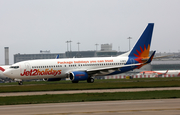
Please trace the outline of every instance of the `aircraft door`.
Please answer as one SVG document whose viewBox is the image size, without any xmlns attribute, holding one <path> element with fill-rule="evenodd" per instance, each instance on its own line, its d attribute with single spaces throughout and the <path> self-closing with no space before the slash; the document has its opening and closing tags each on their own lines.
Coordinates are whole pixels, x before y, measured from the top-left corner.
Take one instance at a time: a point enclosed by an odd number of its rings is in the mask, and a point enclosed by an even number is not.
<svg viewBox="0 0 180 115">
<path fill-rule="evenodd" d="M 31 67 L 29 63 L 27 62 L 23 64 L 25 64 L 26 71 L 30 71 L 31 69 Z"/>
</svg>

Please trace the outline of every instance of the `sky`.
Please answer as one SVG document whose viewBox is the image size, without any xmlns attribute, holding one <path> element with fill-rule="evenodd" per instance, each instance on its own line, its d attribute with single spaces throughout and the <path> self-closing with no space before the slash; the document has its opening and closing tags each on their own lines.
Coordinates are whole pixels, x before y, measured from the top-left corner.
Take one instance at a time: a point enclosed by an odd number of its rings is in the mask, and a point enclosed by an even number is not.
<svg viewBox="0 0 180 115">
<path fill-rule="evenodd" d="M 179 42 L 180 32 L 180 0 L 0 0 L 0 63 L 1 65 L 5 63 L 4 58 L 4 47 L 9 47 L 9 54 L 10 64 L 14 64 L 14 54 L 36 54 L 40 53 L 40 50 L 50 50 L 51 53 L 64 53 L 67 49 L 66 41 L 71 39 L 71 51 L 78 51 L 78 42 L 80 42 L 79 47 L 80 51 L 88 51 L 96 50 L 95 44 L 99 44 L 97 49 L 100 50 L 100 44 L 113 44 L 113 50 L 127 51 L 129 48 L 129 42 L 128 37 L 131 37 L 130 46 L 132 48 L 146 27 L 148 23 L 155 23 L 151 46 L 151 50 L 155 50 L 158 52 L 180 52 Z"/>
</svg>

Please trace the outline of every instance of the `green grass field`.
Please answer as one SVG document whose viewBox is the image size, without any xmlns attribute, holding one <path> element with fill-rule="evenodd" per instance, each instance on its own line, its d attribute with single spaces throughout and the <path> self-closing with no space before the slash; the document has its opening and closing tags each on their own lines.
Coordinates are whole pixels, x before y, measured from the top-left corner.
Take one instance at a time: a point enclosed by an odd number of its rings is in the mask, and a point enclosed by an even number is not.
<svg viewBox="0 0 180 115">
<path fill-rule="evenodd" d="M 108 93 L 90 93 L 74 94 L 70 94 L 52 95 L 43 95 L 27 96 L 23 96 L 5 97 L 0 97 L 0 105 L 7 105 L 24 104 L 29 104 L 48 103 L 59 103 L 72 102 L 76 102 L 95 101 L 103 101 L 122 100 L 130 100 L 149 99 L 159 99 L 176 98 L 180 98 L 180 91 L 176 91 L 172 90 L 173 91 L 154 91 L 136 92 L 126 92 Z"/>
<path fill-rule="evenodd" d="M 73 90 L 94 89 L 109 89 L 130 88 L 144 88 L 165 87 L 180 87 L 180 78 L 176 77 L 173 78 L 158 78 L 126 79 L 119 79 L 101 80 L 97 80 L 96 79 L 94 83 L 88 83 L 84 81 L 77 83 L 71 83 L 71 81 L 67 81 L 47 82 L 42 81 L 38 82 L 24 82 L 24 85 L 19 86 L 17 83 L 6 83 L 0 84 L 0 93 L 5 92 L 18 92 L 39 91 L 54 91 L 69 90 Z M 154 91 L 132 92 L 128 92 L 106 93 L 92 93 L 72 94 L 50 95 L 45 95 L 23 96 L 0 97 L 0 105 L 6 105 L 23 104 L 27 104 L 48 103 L 54 103 L 75 102 L 93 101 L 124 100 L 128 100 L 149 99 L 159 99 L 176 98 L 180 98 L 180 91 L 178 90 L 173 90 L 171 91 Z"/>
<path fill-rule="evenodd" d="M 48 82 L 41 81 L 39 82 L 24 82 L 24 85 L 19 86 L 17 83 L 7 83 L 9 84 L 4 83 L 0 85 L 0 93 L 9 92 L 20 92 L 39 91 L 52 91 L 71 90 L 76 90 L 95 89 L 110 89 L 129 88 L 145 88 L 164 87 L 180 87 L 180 78 L 176 77 L 172 78 L 153 78 L 135 79 L 120 79 L 102 80 L 95 80 L 95 82 L 93 83 L 88 83 L 85 81 L 84 81 L 77 83 L 71 83 L 71 81 L 66 81 Z"/>
</svg>

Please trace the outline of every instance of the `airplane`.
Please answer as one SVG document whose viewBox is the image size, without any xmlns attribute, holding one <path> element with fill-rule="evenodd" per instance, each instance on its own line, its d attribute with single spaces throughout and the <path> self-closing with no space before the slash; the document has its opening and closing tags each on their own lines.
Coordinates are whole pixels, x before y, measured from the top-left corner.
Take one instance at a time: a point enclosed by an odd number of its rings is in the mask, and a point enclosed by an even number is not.
<svg viewBox="0 0 180 115">
<path fill-rule="evenodd" d="M 154 23 L 149 23 L 144 31 L 134 46 L 131 50 L 121 55 L 114 57 L 107 57 L 85 58 L 75 58 L 53 59 L 48 59 L 32 60 L 19 62 L 14 64 L 7 69 L 3 72 L 4 75 L 9 77 L 9 78 L 18 80 L 19 78 L 19 85 L 22 85 L 22 80 L 35 79 L 50 79 L 59 80 L 62 78 L 70 78 L 73 84 L 74 83 L 78 83 L 78 82 L 83 80 L 87 80 L 88 83 L 93 83 L 94 81 L 94 77 L 98 76 L 107 75 L 113 75 L 122 73 L 136 69 L 138 69 L 147 64 L 151 62 L 153 58 L 156 51 L 155 51 L 149 56 L 150 47 L 151 43 L 152 35 L 153 33 Z"/>
<path fill-rule="evenodd" d="M 137 74 L 138 75 L 152 75 L 154 77 L 163 77 L 163 75 L 167 76 L 165 75 L 172 76 L 176 76 L 176 77 L 180 76 L 180 70 L 163 70 L 159 71 L 143 71 Z"/>
<path fill-rule="evenodd" d="M 59 54 L 58 54 L 55 59 L 59 59 Z"/>
</svg>

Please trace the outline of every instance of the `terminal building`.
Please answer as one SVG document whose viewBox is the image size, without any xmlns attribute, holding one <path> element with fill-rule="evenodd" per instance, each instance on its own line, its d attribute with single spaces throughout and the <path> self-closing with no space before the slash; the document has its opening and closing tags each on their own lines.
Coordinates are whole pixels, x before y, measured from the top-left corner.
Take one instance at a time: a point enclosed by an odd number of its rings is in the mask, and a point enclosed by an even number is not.
<svg viewBox="0 0 180 115">
<path fill-rule="evenodd" d="M 16 63 L 22 61 L 30 60 L 41 59 L 54 59 L 58 56 L 56 55 L 59 55 L 59 58 L 65 58 L 66 57 L 64 53 L 50 53 L 50 51 L 43 51 L 41 50 L 39 54 L 21 54 L 19 53 L 14 55 L 14 63 Z"/>
<path fill-rule="evenodd" d="M 114 50 L 112 50 L 112 44 L 102 44 L 101 46 L 101 50 L 95 51 L 67 51 L 64 53 L 50 53 L 50 51 L 42 51 L 41 49 L 39 54 L 21 54 L 19 53 L 14 55 L 14 63 L 16 63 L 22 61 L 28 60 L 41 59 L 55 59 L 58 54 L 59 56 L 59 58 L 77 58 L 94 57 L 105 57 L 116 56 L 124 53 L 126 52 L 118 52 Z"/>
<path fill-rule="evenodd" d="M 107 57 L 116 56 L 124 53 L 126 52 L 117 52 L 116 50 L 112 50 L 112 44 L 101 44 L 101 50 L 93 51 L 73 51 L 69 52 L 71 51 L 65 52 L 66 57 L 69 58 L 73 58 L 73 57 L 77 58 L 92 57 Z"/>
</svg>

